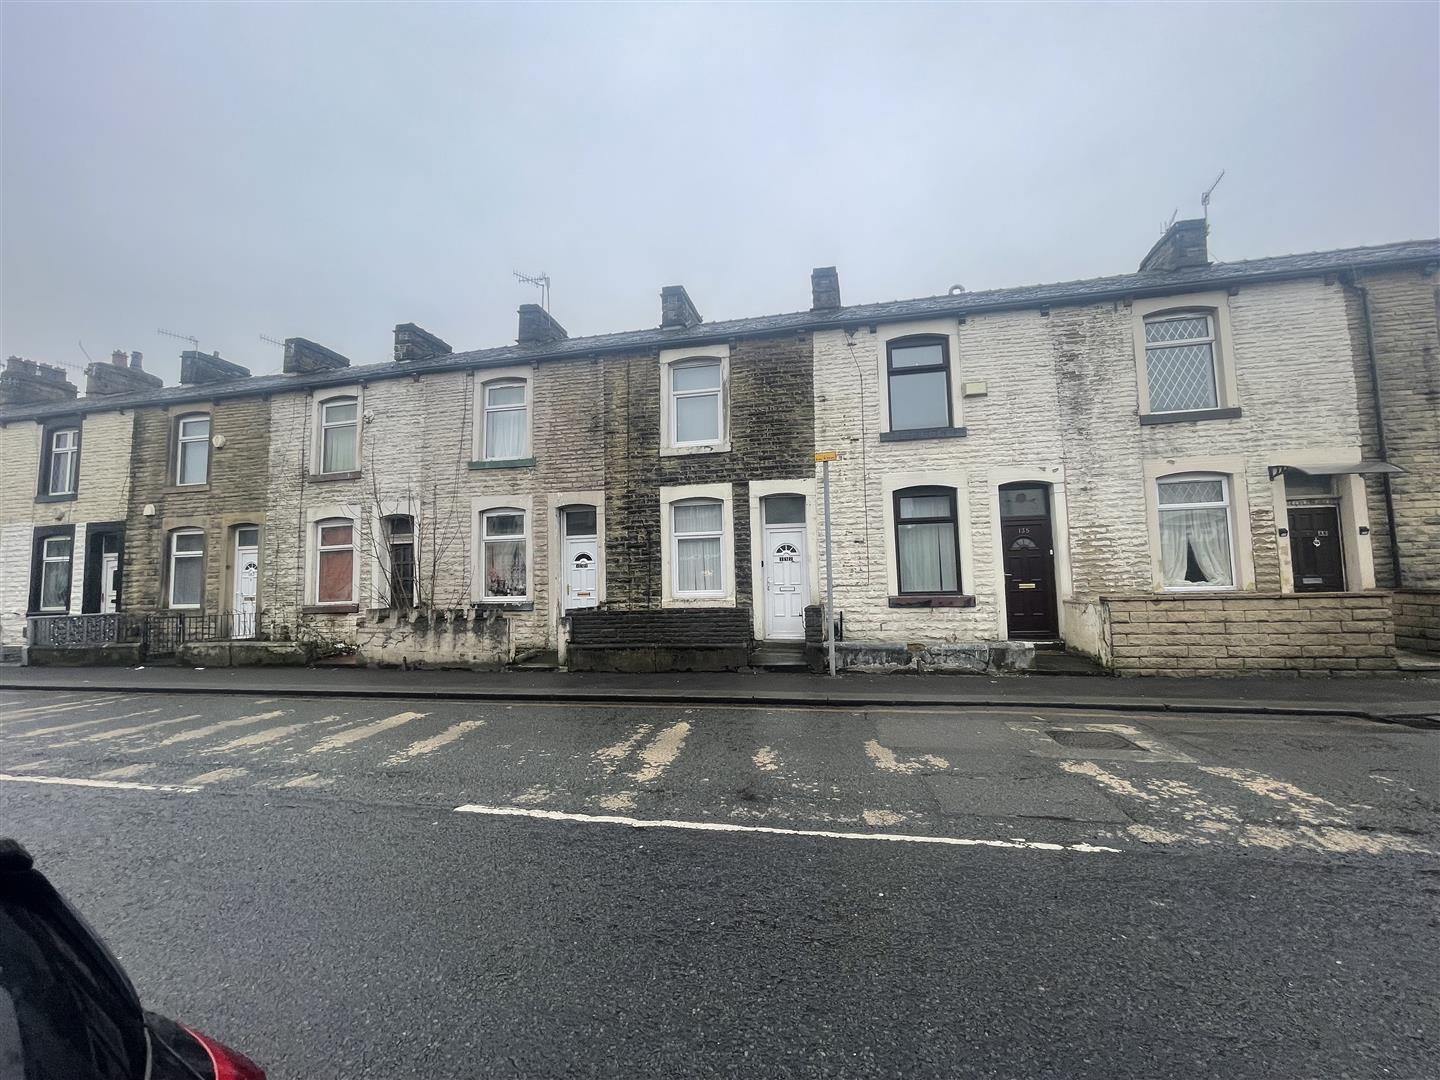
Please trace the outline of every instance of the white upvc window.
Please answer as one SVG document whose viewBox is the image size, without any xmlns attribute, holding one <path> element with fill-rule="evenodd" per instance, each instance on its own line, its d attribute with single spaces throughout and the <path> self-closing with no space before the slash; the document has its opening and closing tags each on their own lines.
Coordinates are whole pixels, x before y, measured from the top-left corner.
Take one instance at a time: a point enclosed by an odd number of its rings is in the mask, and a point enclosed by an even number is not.
<svg viewBox="0 0 1440 1080">
<path fill-rule="evenodd" d="M 354 522 L 349 520 L 328 520 L 316 523 L 316 552 L 315 603 L 319 605 L 355 603 L 355 559 Z"/>
<path fill-rule="evenodd" d="M 480 514 L 482 598 L 486 600 L 524 600 L 529 598 L 529 581 L 527 563 L 527 515 L 523 509 L 504 507 L 484 511 Z"/>
<path fill-rule="evenodd" d="M 528 388 L 526 380 L 508 378 L 485 383 L 482 388 L 483 406 L 482 460 L 491 461 L 523 459 L 528 456 Z"/>
<path fill-rule="evenodd" d="M 69 606 L 71 574 L 72 538 L 65 536 L 46 537 L 42 543 L 41 579 L 39 609 L 44 612 L 67 611 Z"/>
<path fill-rule="evenodd" d="M 724 505 L 719 499 L 686 499 L 670 505 L 673 578 L 672 595 L 677 598 L 725 597 L 726 593 L 724 547 Z"/>
<path fill-rule="evenodd" d="M 1186 412 L 1219 408 L 1221 396 L 1216 361 L 1215 315 L 1208 310 L 1158 313 L 1144 319 L 1146 374 L 1150 413 Z"/>
<path fill-rule="evenodd" d="M 668 368 L 670 404 L 670 445 L 675 447 L 718 444 L 724 436 L 723 383 L 723 363 L 719 357 L 701 357 L 672 363 Z"/>
<path fill-rule="evenodd" d="M 48 494 L 53 496 L 74 494 L 76 489 L 79 442 L 79 430 L 74 428 L 63 428 L 52 431 L 50 440 L 48 474 Z"/>
<path fill-rule="evenodd" d="M 183 529 L 171 533 L 169 568 L 169 607 L 179 609 L 192 609 L 201 607 L 203 593 L 204 567 L 204 533 L 197 529 Z"/>
<path fill-rule="evenodd" d="M 338 397 L 321 402 L 319 411 L 321 474 L 347 473 L 358 470 L 358 436 L 359 418 L 358 399 L 353 397 Z"/>
<path fill-rule="evenodd" d="M 176 486 L 199 485 L 206 483 L 208 479 L 211 419 L 209 415 L 201 414 L 179 418 L 176 425 Z"/>
<path fill-rule="evenodd" d="M 1156 491 L 1160 539 L 1162 580 L 1166 590 L 1234 589 L 1235 573 L 1231 489 L 1230 477 L 1222 474 L 1191 473 L 1158 478 Z"/>
</svg>

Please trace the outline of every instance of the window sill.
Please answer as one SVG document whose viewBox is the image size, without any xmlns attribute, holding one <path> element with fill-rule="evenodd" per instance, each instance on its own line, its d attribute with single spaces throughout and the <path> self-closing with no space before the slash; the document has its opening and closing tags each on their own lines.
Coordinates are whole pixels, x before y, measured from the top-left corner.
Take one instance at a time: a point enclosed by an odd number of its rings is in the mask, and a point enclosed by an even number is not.
<svg viewBox="0 0 1440 1080">
<path fill-rule="evenodd" d="M 468 468 L 473 471 L 532 467 L 536 464 L 534 456 L 523 458 L 488 460 L 473 460 L 468 463 Z"/>
<path fill-rule="evenodd" d="M 894 442 L 915 441 L 933 439 L 966 437 L 967 429 L 963 427 L 940 427 L 880 432 L 879 437 L 880 442 Z"/>
<path fill-rule="evenodd" d="M 712 608 L 733 608 L 737 606 L 734 598 L 727 595 L 720 595 L 711 597 L 672 597 L 662 600 L 661 609 Z"/>
<path fill-rule="evenodd" d="M 482 610 L 491 609 L 506 611 L 529 612 L 535 609 L 534 600 L 519 598 L 514 599 L 496 598 L 484 598 L 476 602 L 476 607 Z"/>
<path fill-rule="evenodd" d="M 341 604 L 322 604 L 306 605 L 301 608 L 301 614 L 353 614 L 359 612 L 359 605 L 354 603 L 343 603 Z"/>
<path fill-rule="evenodd" d="M 659 450 L 659 457 L 671 457 L 723 453 L 731 452 L 731 443 L 729 439 L 724 439 L 712 444 L 708 444 L 673 446 L 662 446 Z"/>
<path fill-rule="evenodd" d="M 210 489 L 210 485 L 208 481 L 206 483 L 200 484 L 178 485 L 168 485 L 161 490 L 161 494 L 207 493 Z"/>
<path fill-rule="evenodd" d="M 78 492 L 72 492 L 61 494 L 38 494 L 35 498 L 35 503 L 51 503 L 70 502 L 78 499 Z"/>
<path fill-rule="evenodd" d="M 305 478 L 309 482 L 329 482 L 346 481 L 360 479 L 362 475 L 361 470 L 351 470 L 351 471 L 328 473 L 308 473 Z"/>
<path fill-rule="evenodd" d="M 1224 407 L 1219 408 L 1161 413 L 1140 414 L 1139 419 L 1140 425 L 1147 426 L 1238 418 L 1242 415 L 1240 407 Z"/>
<path fill-rule="evenodd" d="M 888 607 L 893 608 L 971 608 L 976 606 L 976 598 L 973 594 L 916 594 L 894 595 L 888 597 Z"/>
</svg>

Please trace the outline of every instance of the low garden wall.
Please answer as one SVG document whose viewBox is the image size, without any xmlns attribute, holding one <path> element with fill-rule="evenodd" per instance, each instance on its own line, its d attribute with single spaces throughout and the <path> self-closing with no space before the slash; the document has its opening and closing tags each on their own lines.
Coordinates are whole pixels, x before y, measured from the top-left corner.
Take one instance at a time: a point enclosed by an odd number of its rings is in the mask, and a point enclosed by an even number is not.
<svg viewBox="0 0 1440 1080">
<path fill-rule="evenodd" d="M 1407 589 L 1395 591 L 1392 595 L 1393 614 L 1397 647 L 1406 650 L 1440 655 L 1440 589 Z"/>
<path fill-rule="evenodd" d="M 370 611 L 356 625 L 356 653 L 366 666 L 438 668 L 461 668 L 475 670 L 497 670 L 513 660 L 513 644 L 509 619 L 500 609 L 485 609 L 477 613 L 469 609 L 402 612 Z"/>
</svg>

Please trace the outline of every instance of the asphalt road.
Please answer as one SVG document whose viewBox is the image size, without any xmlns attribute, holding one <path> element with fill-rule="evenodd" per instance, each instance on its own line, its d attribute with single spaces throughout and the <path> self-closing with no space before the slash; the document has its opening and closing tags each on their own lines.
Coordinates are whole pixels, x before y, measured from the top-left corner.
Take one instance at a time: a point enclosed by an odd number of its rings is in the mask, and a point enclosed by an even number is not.
<svg viewBox="0 0 1440 1080">
<path fill-rule="evenodd" d="M 121 956 L 149 1005 L 211 1032 L 258 1058 L 275 1078 L 548 1077 L 1431 1077 L 1440 1074 L 1436 898 L 1440 898 L 1440 734 L 1350 721 L 1006 713 L 796 712 L 782 710 L 489 706 L 179 697 L 5 693 L 0 699 L 0 833 L 17 834 Z M 638 828 L 604 819 L 671 820 L 680 828 Z"/>
</svg>

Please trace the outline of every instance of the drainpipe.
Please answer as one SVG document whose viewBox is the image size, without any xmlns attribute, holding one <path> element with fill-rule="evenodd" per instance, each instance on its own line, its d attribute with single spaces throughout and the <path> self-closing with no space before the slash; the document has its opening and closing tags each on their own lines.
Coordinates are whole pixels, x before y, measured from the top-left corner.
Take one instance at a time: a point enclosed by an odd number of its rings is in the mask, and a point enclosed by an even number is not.
<svg viewBox="0 0 1440 1080">
<path fill-rule="evenodd" d="M 1372 311 L 1368 289 L 1359 283 L 1359 273 L 1351 269 L 1346 275 L 1345 284 L 1359 296 L 1361 303 L 1370 381 L 1375 404 L 1377 450 L 1381 462 L 1389 462 L 1378 365 L 1374 342 Z M 1389 546 L 1394 578 L 1394 586 L 1397 590 L 1404 585 L 1396 522 L 1390 473 L 1383 473 L 1382 483 L 1389 537 Z"/>
</svg>

